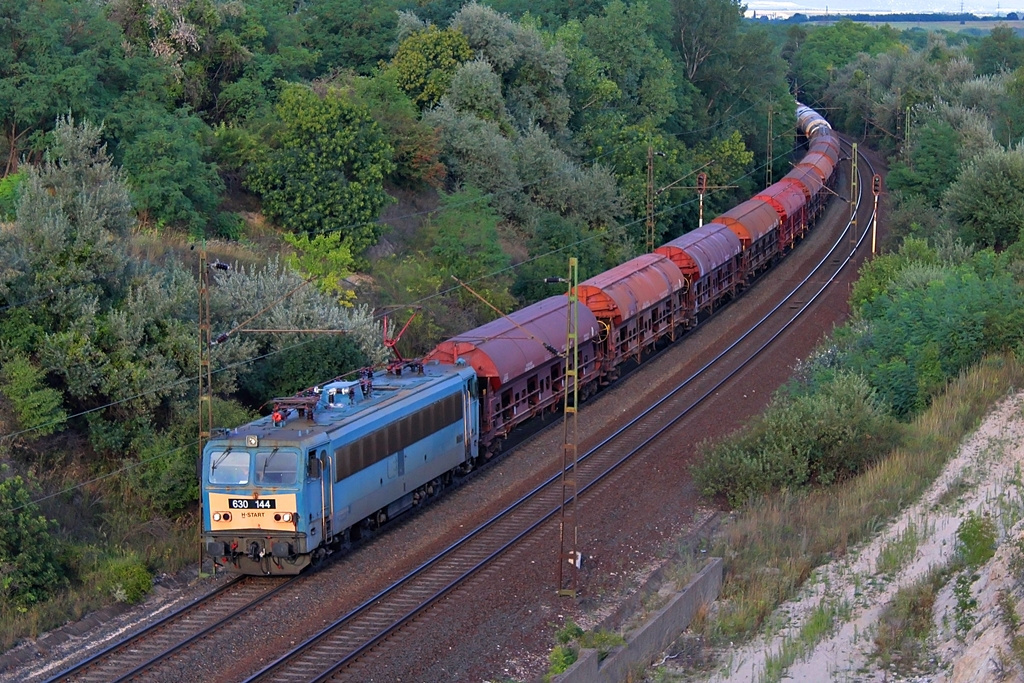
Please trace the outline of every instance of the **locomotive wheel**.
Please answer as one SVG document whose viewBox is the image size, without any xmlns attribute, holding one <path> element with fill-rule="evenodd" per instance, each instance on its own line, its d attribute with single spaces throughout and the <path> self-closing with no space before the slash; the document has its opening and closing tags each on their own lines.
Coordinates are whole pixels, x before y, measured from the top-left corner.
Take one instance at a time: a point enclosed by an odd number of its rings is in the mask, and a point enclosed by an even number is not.
<svg viewBox="0 0 1024 683">
<path fill-rule="evenodd" d="M 434 496 L 441 489 L 442 485 L 440 479 L 434 479 L 426 484 L 425 489 L 426 495 L 430 497 Z"/>
</svg>

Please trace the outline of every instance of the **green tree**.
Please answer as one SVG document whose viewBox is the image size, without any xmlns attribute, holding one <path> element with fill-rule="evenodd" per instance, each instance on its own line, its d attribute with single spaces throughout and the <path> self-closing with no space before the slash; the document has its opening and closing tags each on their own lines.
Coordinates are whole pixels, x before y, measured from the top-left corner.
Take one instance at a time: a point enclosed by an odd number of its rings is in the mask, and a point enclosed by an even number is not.
<svg viewBox="0 0 1024 683">
<path fill-rule="evenodd" d="M 100 144 L 100 129 L 87 123 L 77 127 L 70 117 L 61 117 L 54 131 L 52 146 L 39 166 L 28 167 L 26 177 L 21 184 L 16 219 L 11 230 L 0 233 L 0 256 L 6 266 L 0 277 L 0 293 L 13 302 L 33 301 L 33 321 L 47 332 L 85 323 L 92 318 L 96 305 L 117 299 L 124 293 L 127 280 L 124 276 L 130 264 L 123 251 L 123 243 L 136 223 L 123 173 L 113 165 Z M 35 348 L 26 348 L 31 356 Z"/>
<path fill-rule="evenodd" d="M 453 16 L 450 27 L 465 36 L 477 59 L 485 61 L 498 76 L 507 114 L 520 130 L 527 130 L 534 126 L 540 126 L 550 133 L 563 132 L 570 114 L 568 96 L 565 89 L 565 79 L 569 69 L 568 58 L 558 43 L 549 41 L 534 27 L 516 22 L 488 7 L 474 2 L 467 4 Z"/>
<path fill-rule="evenodd" d="M 533 257 L 516 267 L 516 279 L 510 290 L 522 305 L 530 304 L 547 297 L 564 293 L 565 286 L 546 283 L 545 278 L 566 276 L 568 258 L 572 256 L 578 259 L 579 271 L 584 278 L 597 274 L 628 258 L 617 245 L 607 239 L 607 234 L 602 226 L 590 227 L 578 217 L 565 217 L 553 211 L 544 211 L 539 214 L 534 234 L 528 246 Z"/>
<path fill-rule="evenodd" d="M 515 146 L 515 157 L 519 177 L 533 179 L 523 187 L 525 193 L 532 203 L 544 209 L 568 216 L 576 216 L 593 225 L 609 226 L 615 223 L 622 213 L 621 197 L 613 175 L 606 167 L 596 164 L 588 168 L 580 165 L 558 148 L 552 139 L 538 127 L 520 136 Z"/>
<path fill-rule="evenodd" d="M 264 212 L 290 229 L 314 235 L 339 231 L 347 238 L 355 254 L 377 242 L 381 227 L 375 222 L 380 211 L 389 199 L 383 187 L 384 178 L 395 169 L 392 160 L 393 151 L 379 127 L 363 107 L 356 106 L 342 91 L 330 87 L 320 94 L 305 86 L 291 86 L 282 92 L 278 110 L 281 125 L 270 148 L 247 180 L 248 185 L 262 196 Z"/>
<path fill-rule="evenodd" d="M 479 190 L 470 186 L 456 193 L 442 197 L 439 209 L 424 228 L 429 242 L 432 259 L 442 272 L 468 283 L 490 303 L 500 309 L 509 310 L 513 304 L 507 292 L 509 257 L 500 247 L 498 231 L 500 216 L 493 211 Z M 483 304 L 467 291 L 459 294 L 465 305 L 478 308 Z M 487 310 L 480 316 L 485 320 L 492 318 L 492 313 Z"/>
<path fill-rule="evenodd" d="M 1008 146 L 1013 143 L 1021 144 L 1024 133 L 1024 67 L 1019 67 L 1007 76 L 1005 94 L 999 101 L 999 115 L 996 122 L 997 126 L 996 137 L 1000 140 L 1006 140 Z"/>
<path fill-rule="evenodd" d="M 678 108 L 672 63 L 656 44 L 651 34 L 654 28 L 653 17 L 647 4 L 642 2 L 628 6 L 620 0 L 611 0 L 605 7 L 603 14 L 588 17 L 584 22 L 584 44 L 607 66 L 607 75 L 619 88 L 621 96 L 615 104 L 626 117 L 628 123 L 645 123 L 650 126 L 658 126 L 667 120 Z"/>
<path fill-rule="evenodd" d="M 339 334 L 259 333 L 234 335 L 216 348 L 226 356 L 213 359 L 217 364 L 228 365 L 233 358 L 246 359 L 265 357 L 259 364 L 249 364 L 237 378 L 239 388 L 253 404 L 263 404 L 269 397 L 287 395 L 363 366 L 382 362 L 388 356 L 383 346 L 380 325 L 365 306 L 350 307 L 339 304 L 336 295 L 303 284 L 304 277 L 275 259 L 260 268 L 216 271 L 216 285 L 211 292 L 211 316 L 220 329 L 230 330 L 251 317 L 258 315 L 262 329 L 291 330 L 335 330 Z"/>
<path fill-rule="evenodd" d="M 9 221 L 14 219 L 16 214 L 16 209 L 18 186 L 24 178 L 24 173 L 14 173 L 0 179 L 0 221 Z"/>
<path fill-rule="evenodd" d="M 344 300 L 350 299 L 354 294 L 344 280 L 353 272 L 354 262 L 349 245 L 338 232 L 317 236 L 284 234 L 285 241 L 297 251 L 288 258 L 288 265 L 295 271 L 315 280 L 323 292 L 334 294 Z"/>
<path fill-rule="evenodd" d="M 3 176 L 16 171 L 21 156 L 27 149 L 40 154 L 45 147 L 44 136 L 58 116 L 72 113 L 78 116 L 101 118 L 104 105 L 117 93 L 123 78 L 127 77 L 117 28 L 104 18 L 102 5 L 71 0 L 9 0 L 0 5 L 0 124 L 7 154 Z"/>
<path fill-rule="evenodd" d="M 566 91 L 570 101 L 571 118 L 570 125 L 575 130 L 580 130 L 608 105 L 616 101 L 622 96 L 622 92 L 617 84 L 609 75 L 610 70 L 607 64 L 585 44 L 583 24 L 579 21 L 573 20 L 558 28 L 555 33 L 555 38 L 561 45 L 569 60 L 570 67 L 565 80 Z"/>
<path fill-rule="evenodd" d="M 866 24 L 844 18 L 829 26 L 817 27 L 810 32 L 806 39 L 794 53 L 791 64 L 791 76 L 800 86 L 799 97 L 806 101 L 816 101 L 821 99 L 827 87 L 841 68 L 853 60 L 859 52 L 876 55 L 901 45 L 898 32 L 890 27 L 874 28 Z"/>
<path fill-rule="evenodd" d="M 701 83 L 700 72 L 709 61 L 728 50 L 734 41 L 742 20 L 744 7 L 735 0 L 679 0 L 672 4 L 673 17 L 672 46 L 678 53 L 683 66 L 683 75 L 692 82 Z"/>
<path fill-rule="evenodd" d="M 129 450 L 134 456 L 124 459 L 126 477 L 131 491 L 141 497 L 151 509 L 175 519 L 194 511 L 199 500 L 199 480 L 196 475 L 195 416 L 194 401 L 180 400 L 170 406 L 171 417 L 165 430 L 145 431 L 134 438 Z M 233 427 L 258 417 L 254 412 L 232 401 L 227 401 L 215 396 L 211 404 L 214 426 Z"/>
<path fill-rule="evenodd" d="M 201 115 L 210 124 L 222 122 L 237 123 L 262 120 L 270 115 L 270 110 L 281 88 L 287 83 L 307 80 L 317 73 L 319 55 L 310 38 L 310 23 L 307 12 L 295 12 L 295 4 L 280 0 L 248 0 L 242 5 L 224 5 L 221 18 L 221 25 L 217 38 L 204 57 L 205 76 L 211 84 L 212 103 Z M 356 32 L 353 25 L 346 34 Z"/>
<path fill-rule="evenodd" d="M 1013 71 L 1024 65 L 1024 39 L 1020 38 L 1014 29 L 1007 25 L 1003 24 L 992 28 L 988 35 L 983 36 L 973 51 L 974 62 L 979 72 L 983 74 L 993 74 L 1003 71 Z"/>
<path fill-rule="evenodd" d="M 160 107 L 141 104 L 115 114 L 110 119 L 119 139 L 116 158 L 131 181 L 131 196 L 142 222 L 158 226 L 171 225 L 185 228 L 195 235 L 202 236 L 212 216 L 216 212 L 224 186 L 215 165 L 207 159 L 209 129 L 202 120 L 182 109 L 169 113 Z"/>
<path fill-rule="evenodd" d="M 519 175 L 515 161 L 515 143 L 504 135 L 501 125 L 496 122 L 483 120 L 472 114 L 459 112 L 443 100 L 439 106 L 424 113 L 424 121 L 439 130 L 441 135 L 442 160 L 447 168 L 449 181 L 454 188 L 461 184 L 475 186 L 490 195 L 490 204 L 504 216 L 517 218 L 525 221 L 531 213 L 530 203 L 523 201 L 522 193 L 524 184 Z"/>
<path fill-rule="evenodd" d="M 28 167 L 13 228 L 0 236 L 0 254 L 8 266 L 0 283 L 9 300 L 32 303 L 29 311 L 20 306 L 0 314 L 0 328 L 9 343 L 47 372 L 55 390 L 60 391 L 69 410 L 89 412 L 90 437 L 99 451 L 123 451 L 135 433 L 160 427 L 168 406 L 186 390 L 181 378 L 194 376 L 198 366 L 194 338 L 195 286 L 193 276 L 172 262 L 162 269 L 146 268 L 127 257 L 126 239 L 135 221 L 124 176 L 112 163 L 99 142 L 99 129 L 87 124 L 77 126 L 69 119 L 61 119 L 53 133 L 54 144 L 39 167 Z"/>
<path fill-rule="evenodd" d="M 559 0 L 489 0 L 488 5 L 497 11 L 515 18 L 520 18 L 527 15 L 534 18 L 543 26 L 554 29 L 572 21 L 581 21 L 591 15 L 599 14 L 605 3 L 600 0 L 575 0 L 571 2 L 563 2 Z"/>
<path fill-rule="evenodd" d="M 459 192 L 442 197 L 440 209 L 423 228 L 425 242 L 435 269 L 449 287 L 458 286 L 449 299 L 453 304 L 467 313 L 473 322 L 472 327 L 493 319 L 495 314 L 491 306 L 503 311 L 514 310 L 514 300 L 508 290 L 511 280 L 508 270 L 510 258 L 501 248 L 498 232 L 500 217 L 488 204 L 480 191 L 472 187 L 467 187 Z M 458 285 L 456 278 L 470 287 L 485 301 Z"/>
<path fill-rule="evenodd" d="M 959 156 L 950 154 L 950 150 L 959 148 L 959 137 L 956 130 L 950 125 L 943 121 L 930 120 L 916 130 L 911 153 L 912 166 L 900 162 L 894 163 L 891 171 L 886 178 L 886 183 L 891 190 L 922 194 L 932 205 L 938 205 L 944 191 L 957 177 L 960 165 Z"/>
<path fill-rule="evenodd" d="M 426 186 L 437 187 L 442 185 L 447 171 L 440 161 L 440 137 L 437 131 L 420 119 L 419 111 L 411 100 L 385 72 L 373 78 L 353 78 L 350 86 L 359 103 L 366 107 L 374 121 L 384 130 L 394 151 L 393 160 L 395 167 L 389 179 L 399 186 L 417 188 Z"/>
<path fill-rule="evenodd" d="M 397 11 L 402 3 L 389 1 L 368 3 L 358 0 L 315 0 L 307 5 L 302 15 L 310 47 L 319 53 L 318 72 L 322 74 L 337 69 L 351 69 L 362 75 L 371 75 L 378 64 L 388 58 L 387 46 L 393 40 L 397 23 Z"/>
<path fill-rule="evenodd" d="M 31 440 L 54 433 L 62 428 L 67 418 L 67 414 L 62 407 L 62 397 L 60 392 L 44 385 L 44 372 L 22 354 L 8 355 L 0 371 L 0 390 L 12 405 L 18 420 L 19 429 L 24 432 L 23 439 Z"/>
<path fill-rule="evenodd" d="M 164 270 L 136 272 L 122 300 L 105 304 L 94 301 L 88 314 L 82 320 L 51 331 L 42 342 L 39 355 L 41 362 L 63 381 L 62 389 L 76 401 L 75 409 L 93 411 L 95 432 L 90 434 L 97 450 L 116 452 L 124 448 L 135 433 L 162 426 L 170 403 L 182 397 L 187 390 L 181 379 L 194 376 L 198 366 L 194 336 L 195 284 L 190 273 L 172 262 Z"/>
<path fill-rule="evenodd" d="M 984 153 L 966 165 L 955 182 L 948 187 L 942 196 L 942 205 L 948 216 L 958 227 L 960 235 L 964 242 L 982 247 L 993 247 L 999 251 L 1021 239 L 1024 211 L 1024 150 L 1018 147 L 1011 150 L 994 150 Z"/>
<path fill-rule="evenodd" d="M 461 65 L 454 74 L 446 96 L 447 102 L 458 111 L 472 114 L 484 120 L 501 122 L 505 120 L 505 103 L 502 93 L 500 79 L 486 60 L 476 59 Z"/>
<path fill-rule="evenodd" d="M 11 476 L 7 466 L 3 466 L 3 475 L 0 479 L 0 523 L 5 532 L 0 535 L 0 594 L 5 602 L 22 607 L 41 601 L 66 584 L 57 540 L 53 534 L 55 524 L 39 513 L 38 506 L 32 501 L 27 485 L 21 476 Z"/>
<path fill-rule="evenodd" d="M 465 36 L 455 29 L 441 29 L 431 25 L 413 33 L 401 41 L 395 54 L 387 68 L 399 86 L 422 108 L 432 107 L 444 94 L 459 65 L 471 59 L 473 52 Z"/>
<path fill-rule="evenodd" d="M 850 304 L 857 312 L 862 311 L 864 305 L 880 296 L 889 296 L 901 273 L 911 266 L 939 266 L 940 262 L 937 253 L 922 238 L 907 238 L 901 244 L 898 252 L 882 254 L 863 264 L 850 296 Z"/>
<path fill-rule="evenodd" d="M 1024 322 L 1021 318 L 1022 291 L 1007 272 L 1005 263 L 991 254 L 964 266 L 949 268 L 925 265 L 909 265 L 901 271 L 885 295 L 872 297 L 862 306 L 861 324 L 844 332 L 839 339 L 849 350 L 849 366 L 865 376 L 898 416 L 911 415 L 927 406 L 932 396 L 960 371 L 979 360 L 984 353 L 1014 346 L 1024 333 Z M 985 265 L 993 256 L 997 259 L 995 265 Z"/>
</svg>

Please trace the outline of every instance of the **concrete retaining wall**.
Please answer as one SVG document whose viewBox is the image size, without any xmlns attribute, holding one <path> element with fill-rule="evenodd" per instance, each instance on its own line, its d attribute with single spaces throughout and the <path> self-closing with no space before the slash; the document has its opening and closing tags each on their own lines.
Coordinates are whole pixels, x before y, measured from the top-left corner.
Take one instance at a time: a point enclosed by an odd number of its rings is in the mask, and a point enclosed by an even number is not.
<svg viewBox="0 0 1024 683">
<path fill-rule="evenodd" d="M 603 661 L 599 661 L 599 653 L 595 650 L 582 650 L 578 659 L 566 672 L 552 678 L 554 683 L 618 683 L 625 681 L 652 662 L 654 657 L 665 650 L 687 627 L 701 605 L 708 604 L 716 600 L 722 585 L 723 565 L 721 558 L 710 558 L 708 564 L 664 607 L 654 614 L 640 627 L 628 635 L 626 644 L 611 652 Z"/>
</svg>

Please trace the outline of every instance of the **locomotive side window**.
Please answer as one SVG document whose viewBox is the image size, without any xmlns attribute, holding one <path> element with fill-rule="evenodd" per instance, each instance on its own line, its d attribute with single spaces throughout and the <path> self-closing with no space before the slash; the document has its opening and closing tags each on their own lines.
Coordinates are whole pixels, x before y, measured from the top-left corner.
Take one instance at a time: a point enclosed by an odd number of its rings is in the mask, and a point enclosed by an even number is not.
<svg viewBox="0 0 1024 683">
<path fill-rule="evenodd" d="M 209 476 L 210 482 L 216 484 L 246 484 L 249 480 L 250 453 L 243 451 L 230 451 L 211 453 L 210 461 L 211 465 Z"/>
<path fill-rule="evenodd" d="M 297 478 L 298 454 L 294 452 L 282 451 L 275 449 L 269 452 L 258 452 L 256 458 L 255 479 L 256 483 L 273 485 L 294 484 Z"/>
<path fill-rule="evenodd" d="M 307 465 L 307 479 L 312 480 L 319 479 L 321 475 L 321 468 L 320 461 L 317 457 L 315 449 L 308 452 Z"/>
<path fill-rule="evenodd" d="M 462 419 L 462 394 L 454 394 L 430 405 L 403 419 L 369 434 L 357 441 L 340 447 L 334 451 L 337 464 L 335 481 L 339 481 L 361 470 L 371 466 L 425 438 L 430 435 Z"/>
</svg>

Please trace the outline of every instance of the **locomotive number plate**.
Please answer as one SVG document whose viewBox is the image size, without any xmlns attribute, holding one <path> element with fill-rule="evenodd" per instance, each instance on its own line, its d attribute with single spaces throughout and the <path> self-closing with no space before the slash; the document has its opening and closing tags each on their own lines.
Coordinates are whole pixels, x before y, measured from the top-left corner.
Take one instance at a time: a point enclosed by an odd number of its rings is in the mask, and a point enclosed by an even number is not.
<svg viewBox="0 0 1024 683">
<path fill-rule="evenodd" d="M 228 502 L 230 509 L 276 509 L 276 499 L 245 499 L 229 498 Z"/>
</svg>

